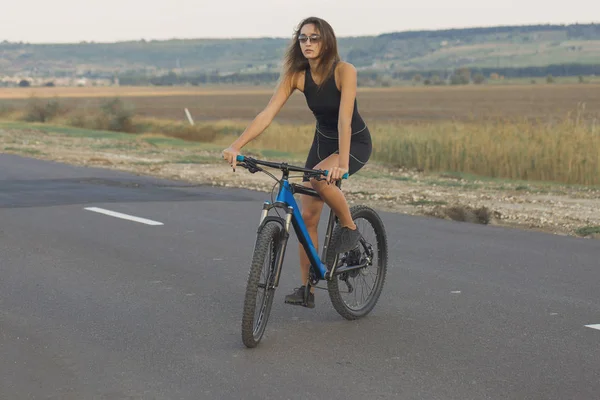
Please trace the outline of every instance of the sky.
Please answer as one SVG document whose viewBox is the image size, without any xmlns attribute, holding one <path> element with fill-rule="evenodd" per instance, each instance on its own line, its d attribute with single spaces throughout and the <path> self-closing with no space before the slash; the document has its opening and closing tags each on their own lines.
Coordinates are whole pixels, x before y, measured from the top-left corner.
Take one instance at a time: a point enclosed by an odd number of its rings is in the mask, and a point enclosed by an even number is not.
<svg viewBox="0 0 600 400">
<path fill-rule="evenodd" d="M 493 26 L 502 25 L 594 23 L 600 22 L 600 1 L 588 0 L 571 0 L 567 2 L 554 2 L 547 0 L 427 0 L 418 1 L 382 0 L 185 0 L 151 1 L 129 0 L 8 0 L 0 2 L 0 41 L 39 43 L 71 43 L 83 41 L 108 42 L 135 40 L 189 39 L 193 38 L 290 37 L 296 25 L 305 17 L 316 16 L 323 18 L 331 24 L 338 37 L 373 35 L 401 31 Z"/>
</svg>

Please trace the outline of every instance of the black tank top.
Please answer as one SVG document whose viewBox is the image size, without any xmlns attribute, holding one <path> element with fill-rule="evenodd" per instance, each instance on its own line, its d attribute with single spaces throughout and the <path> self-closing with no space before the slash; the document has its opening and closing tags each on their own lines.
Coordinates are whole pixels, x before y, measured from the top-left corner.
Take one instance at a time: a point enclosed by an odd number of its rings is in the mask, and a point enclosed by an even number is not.
<svg viewBox="0 0 600 400">
<path fill-rule="evenodd" d="M 339 138 L 338 127 L 338 123 L 341 94 L 335 83 L 335 74 L 333 73 L 319 88 L 313 80 L 310 68 L 305 69 L 305 78 L 304 93 L 308 106 L 313 113 L 316 119 L 316 131 L 326 138 L 335 139 Z M 353 136 L 366 130 L 366 125 L 358 111 L 357 102 L 355 98 L 351 124 L 351 130 Z"/>
</svg>

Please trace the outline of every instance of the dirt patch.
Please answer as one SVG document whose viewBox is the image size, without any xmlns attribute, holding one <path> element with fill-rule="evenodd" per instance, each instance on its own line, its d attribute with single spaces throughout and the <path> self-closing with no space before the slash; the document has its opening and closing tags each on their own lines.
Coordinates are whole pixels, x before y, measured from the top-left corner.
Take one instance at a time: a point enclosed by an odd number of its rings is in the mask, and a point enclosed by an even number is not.
<svg viewBox="0 0 600 400">
<path fill-rule="evenodd" d="M 349 202 L 367 204 L 379 210 L 449 219 L 468 222 L 537 230 L 565 235 L 599 237 L 596 227 L 600 227 L 600 189 L 553 184 L 467 179 L 455 176 L 428 174 L 412 170 L 396 169 L 371 163 L 343 185 Z M 122 141 L 110 138 L 95 138 L 77 137 L 34 130 L 0 129 L 0 152 L 16 154 L 70 164 L 107 168 L 195 183 L 229 187 L 239 187 L 268 192 L 273 189 L 274 181 L 263 173 L 251 174 L 240 167 L 235 173 L 220 159 L 220 151 L 203 149 L 197 145 L 161 147 L 139 138 Z"/>
</svg>

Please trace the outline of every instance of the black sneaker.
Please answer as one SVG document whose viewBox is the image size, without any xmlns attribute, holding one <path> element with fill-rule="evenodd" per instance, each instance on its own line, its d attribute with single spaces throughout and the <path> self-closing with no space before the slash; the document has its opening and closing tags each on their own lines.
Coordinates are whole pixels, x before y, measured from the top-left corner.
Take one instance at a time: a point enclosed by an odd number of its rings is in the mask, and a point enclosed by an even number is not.
<svg viewBox="0 0 600 400">
<path fill-rule="evenodd" d="M 285 303 L 295 305 L 303 305 L 304 299 L 305 286 L 304 285 L 299 288 L 294 289 L 293 293 L 285 297 Z M 309 292 L 307 303 L 306 307 L 311 308 L 315 307 L 314 297 L 314 293 Z"/>
<path fill-rule="evenodd" d="M 345 253 L 357 247 L 359 243 L 362 236 L 358 229 L 353 230 L 347 227 L 342 227 L 341 232 L 338 238 L 336 245 L 336 253 Z"/>
</svg>

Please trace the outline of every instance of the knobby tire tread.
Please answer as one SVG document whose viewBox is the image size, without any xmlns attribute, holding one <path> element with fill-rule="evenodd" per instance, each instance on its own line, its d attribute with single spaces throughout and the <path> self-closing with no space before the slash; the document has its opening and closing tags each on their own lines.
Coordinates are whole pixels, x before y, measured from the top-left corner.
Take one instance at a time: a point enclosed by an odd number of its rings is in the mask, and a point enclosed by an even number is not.
<svg viewBox="0 0 600 400">
<path fill-rule="evenodd" d="M 258 286 L 262 270 L 265 262 L 265 258 L 269 256 L 269 243 L 274 242 L 273 249 L 274 250 L 273 257 L 281 249 L 276 249 L 280 242 L 279 237 L 282 228 L 277 222 L 269 221 L 258 232 L 253 256 L 251 266 L 248 277 L 243 310 L 242 327 L 242 340 L 246 347 L 252 348 L 257 346 L 264 334 L 274 296 L 274 289 L 272 289 L 269 297 L 266 289 L 263 302 L 269 302 L 266 305 L 264 318 L 262 322 L 263 326 L 258 337 L 254 337 L 254 321 L 256 309 Z M 272 269 L 274 265 L 270 265 L 270 274 L 273 273 Z M 267 283 L 272 277 L 268 276 Z"/>
<path fill-rule="evenodd" d="M 339 290 L 340 281 L 337 275 L 331 279 L 327 281 L 328 291 L 332 305 L 339 314 L 346 319 L 353 320 L 366 316 L 375 306 L 381 294 L 385 281 L 387 270 L 388 254 L 387 237 L 383 223 L 380 217 L 372 208 L 362 205 L 357 205 L 350 208 L 353 221 L 360 217 L 366 219 L 373 227 L 378 240 L 377 257 L 380 264 L 378 272 L 378 279 L 376 288 L 374 288 L 375 294 L 368 302 L 365 307 L 359 310 L 352 310 L 345 304 Z M 335 251 L 336 244 L 340 237 L 340 232 L 339 225 L 337 225 L 332 235 L 331 242 L 326 257 L 326 264 L 331 265 L 337 261 L 338 254 Z"/>
</svg>

